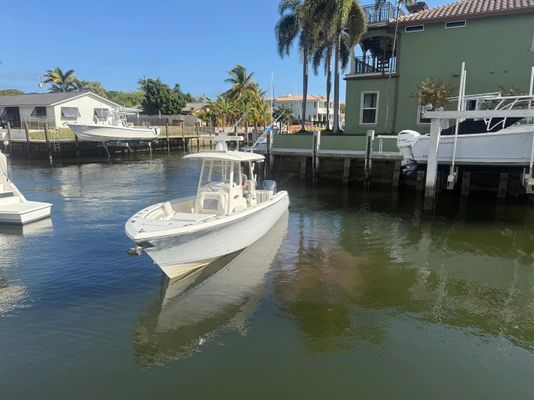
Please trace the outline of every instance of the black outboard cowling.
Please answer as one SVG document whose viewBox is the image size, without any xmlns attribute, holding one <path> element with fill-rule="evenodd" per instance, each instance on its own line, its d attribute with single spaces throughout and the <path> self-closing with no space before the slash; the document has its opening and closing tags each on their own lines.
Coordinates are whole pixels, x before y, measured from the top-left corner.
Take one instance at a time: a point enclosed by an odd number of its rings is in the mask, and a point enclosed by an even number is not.
<svg viewBox="0 0 534 400">
<path fill-rule="evenodd" d="M 268 190 L 273 192 L 273 194 L 276 194 L 277 192 L 277 186 L 276 181 L 272 180 L 266 180 L 264 181 L 263 182 L 263 190 Z"/>
</svg>

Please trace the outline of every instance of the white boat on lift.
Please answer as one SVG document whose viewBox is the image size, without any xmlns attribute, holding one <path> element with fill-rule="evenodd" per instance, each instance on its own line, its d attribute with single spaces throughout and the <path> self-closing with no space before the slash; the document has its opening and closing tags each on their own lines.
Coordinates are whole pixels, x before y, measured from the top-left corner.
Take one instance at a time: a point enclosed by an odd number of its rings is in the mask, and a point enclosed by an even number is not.
<svg viewBox="0 0 534 400">
<path fill-rule="evenodd" d="M 160 133 L 160 128 L 137 128 L 126 121 L 126 116 L 138 113 L 141 110 L 133 109 L 123 108 L 114 110 L 109 114 L 103 114 L 92 124 L 85 124 L 73 122 L 66 124 L 81 141 L 99 142 L 136 140 L 145 141 L 150 141 L 158 138 Z"/>
<path fill-rule="evenodd" d="M 129 252 L 139 254 L 143 249 L 164 272 L 169 278 L 179 278 L 227 254 L 246 248 L 259 239 L 268 231 L 288 208 L 289 198 L 287 191 L 277 192 L 275 181 L 264 181 L 262 189 L 256 189 L 256 166 L 264 162 L 264 156 L 249 152 L 229 151 L 225 142 L 244 140 L 240 137 L 205 137 L 218 142 L 215 151 L 187 155 L 184 158 L 203 161 L 196 196 L 154 204 L 138 212 L 129 219 L 125 226 L 126 233 L 137 245 Z"/>
<path fill-rule="evenodd" d="M 531 161 L 534 126 L 533 122 L 513 116 L 513 110 L 526 110 L 530 103 L 534 104 L 534 96 L 529 95 L 521 96 L 503 96 L 497 94 L 464 96 L 464 101 L 476 105 L 475 111 L 479 111 L 482 116 L 484 111 L 495 110 L 505 114 L 511 111 L 510 116 L 495 118 L 464 119 L 458 118 L 458 130 L 456 126 L 441 130 L 439 141 L 437 158 L 439 164 L 450 164 L 454 161 L 455 165 L 494 165 L 527 167 Z M 411 130 L 404 130 L 399 133 L 397 139 L 397 145 L 404 158 L 402 163 L 406 170 L 410 171 L 416 168 L 416 164 L 427 164 L 430 142 L 429 134 L 422 135 L 418 132 Z M 457 111 L 460 116 L 462 111 Z"/>
<path fill-rule="evenodd" d="M 51 208 L 52 204 L 42 202 L 28 201 L 9 178 L 7 171 L 7 158 L 0 150 L 0 224 L 10 224 L 21 225 L 45 218 L 50 217 Z"/>
</svg>

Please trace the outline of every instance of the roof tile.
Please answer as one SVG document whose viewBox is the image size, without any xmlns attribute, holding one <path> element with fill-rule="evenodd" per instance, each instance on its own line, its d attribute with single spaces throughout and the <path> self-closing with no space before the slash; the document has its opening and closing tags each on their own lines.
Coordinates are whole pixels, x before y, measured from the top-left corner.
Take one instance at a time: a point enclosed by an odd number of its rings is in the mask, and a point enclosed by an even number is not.
<svg viewBox="0 0 534 400">
<path fill-rule="evenodd" d="M 456 2 L 443 5 L 424 11 L 408 14 L 399 18 L 399 25 L 406 25 L 415 22 L 434 22 L 462 18 L 468 19 L 486 16 L 501 15 L 525 12 L 534 12 L 534 0 L 461 0 Z"/>
</svg>

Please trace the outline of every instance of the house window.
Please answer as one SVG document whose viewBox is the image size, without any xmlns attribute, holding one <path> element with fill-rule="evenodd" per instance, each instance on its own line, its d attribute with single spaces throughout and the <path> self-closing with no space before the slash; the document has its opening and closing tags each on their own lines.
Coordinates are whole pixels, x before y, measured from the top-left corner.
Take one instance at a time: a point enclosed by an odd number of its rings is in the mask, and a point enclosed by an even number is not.
<svg viewBox="0 0 534 400">
<path fill-rule="evenodd" d="M 360 120 L 360 124 L 376 124 L 377 120 L 378 102 L 379 92 L 361 92 L 361 103 Z"/>
<path fill-rule="evenodd" d="M 46 117 L 47 115 L 47 111 L 45 106 L 38 106 L 34 108 L 31 114 L 32 117 Z"/>
<path fill-rule="evenodd" d="M 2 112 L 0 116 L 0 124 L 2 127 L 6 127 L 8 122 L 12 128 L 21 128 L 21 122 L 20 118 L 19 107 L 5 107 Z"/>
<path fill-rule="evenodd" d="M 79 111 L 77 107 L 61 107 L 61 115 L 62 119 L 76 119 L 81 116 Z"/>
<path fill-rule="evenodd" d="M 101 120 L 106 120 L 110 115 L 109 109 L 105 108 L 94 108 L 94 115 L 96 119 Z"/>
<path fill-rule="evenodd" d="M 415 25 L 413 26 L 409 26 L 405 27 L 405 32 L 409 33 L 410 32 L 419 32 L 424 31 L 424 25 Z"/>
<path fill-rule="evenodd" d="M 456 21 L 446 22 L 445 25 L 445 29 L 461 28 L 466 26 L 466 21 L 464 20 L 462 21 Z"/>
</svg>

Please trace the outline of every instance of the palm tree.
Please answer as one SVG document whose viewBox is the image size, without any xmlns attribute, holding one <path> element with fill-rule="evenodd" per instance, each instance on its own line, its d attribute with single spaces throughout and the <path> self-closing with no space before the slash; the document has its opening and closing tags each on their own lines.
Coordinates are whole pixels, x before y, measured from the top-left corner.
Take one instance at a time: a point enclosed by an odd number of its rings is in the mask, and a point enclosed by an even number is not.
<svg viewBox="0 0 534 400">
<path fill-rule="evenodd" d="M 354 47 L 359 41 L 362 34 L 366 32 L 367 26 L 365 13 L 358 0 L 306 0 L 304 12 L 306 16 L 304 20 L 310 23 L 317 23 L 313 21 L 321 21 L 321 27 L 317 29 L 322 32 L 324 46 L 331 46 L 334 57 L 334 110 L 333 133 L 338 135 L 340 131 L 339 122 L 339 111 L 340 107 L 339 98 L 339 78 L 340 70 L 345 68 L 349 60 L 350 49 Z"/>
<path fill-rule="evenodd" d="M 398 30 L 399 20 L 399 14 L 401 6 L 405 6 L 413 5 L 417 0 L 397 0 L 397 5 L 395 15 L 395 29 L 393 42 L 392 49 L 392 56 L 395 56 L 397 45 Z M 392 69 L 390 68 L 388 75 L 388 83 L 386 103 L 386 114 L 384 126 L 384 132 L 387 128 L 389 116 L 389 103 L 391 83 Z M 375 9 L 378 10 L 385 4 L 389 2 L 389 0 L 375 0 Z"/>
<path fill-rule="evenodd" d="M 232 100 L 236 100 L 241 98 L 251 92 L 254 92 L 258 90 L 257 84 L 252 80 L 254 72 L 248 74 L 245 67 L 239 64 L 229 71 L 228 70 L 229 78 L 225 79 L 225 83 L 231 83 L 231 88 L 226 92 L 224 94 L 228 99 Z"/>
<path fill-rule="evenodd" d="M 299 0 L 282 0 L 279 5 L 279 9 L 280 19 L 276 25 L 275 30 L 278 48 L 278 52 L 281 58 L 289 56 L 290 50 L 296 38 L 298 38 L 298 44 L 303 66 L 303 92 L 302 111 L 301 130 L 305 130 L 308 81 L 308 66 L 310 59 L 310 55 L 313 52 L 315 35 L 312 29 L 313 25 L 305 20 L 305 13 L 303 13 L 304 5 L 308 0 L 302 2 Z"/>
<path fill-rule="evenodd" d="M 51 85 L 50 92 L 64 92 L 75 91 L 80 89 L 81 83 L 75 75 L 73 69 L 63 72 L 58 66 L 53 70 L 48 70 L 45 75 L 44 83 L 50 83 Z"/>
</svg>

